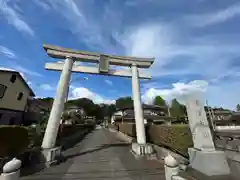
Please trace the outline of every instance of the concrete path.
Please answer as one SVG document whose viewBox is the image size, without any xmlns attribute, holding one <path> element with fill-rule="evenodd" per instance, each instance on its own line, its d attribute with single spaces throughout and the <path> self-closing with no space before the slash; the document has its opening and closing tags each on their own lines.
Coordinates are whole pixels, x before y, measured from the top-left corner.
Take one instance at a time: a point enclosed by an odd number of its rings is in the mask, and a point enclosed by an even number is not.
<svg viewBox="0 0 240 180">
<path fill-rule="evenodd" d="M 86 136 L 85 139 L 80 142 L 74 147 L 64 152 L 64 156 L 68 159 L 66 161 L 56 166 L 49 168 L 45 169 L 41 172 L 37 173 L 33 175 L 23 177 L 20 179 L 49 180 L 57 180 L 62 179 L 66 180 L 71 179 L 93 179 L 136 180 L 165 180 L 164 172 L 164 168 L 162 163 L 156 160 L 149 160 L 145 158 L 136 158 L 130 151 L 131 147 L 130 144 L 124 143 L 119 140 L 114 132 L 110 132 L 105 129 L 97 129 Z"/>
</svg>

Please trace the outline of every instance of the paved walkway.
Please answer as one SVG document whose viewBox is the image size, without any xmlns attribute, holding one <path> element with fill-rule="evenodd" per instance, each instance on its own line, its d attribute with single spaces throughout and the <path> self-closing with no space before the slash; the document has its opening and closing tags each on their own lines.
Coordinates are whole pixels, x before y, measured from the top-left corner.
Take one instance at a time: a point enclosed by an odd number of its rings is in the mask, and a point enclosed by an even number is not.
<svg viewBox="0 0 240 180">
<path fill-rule="evenodd" d="M 131 145 L 120 141 L 116 136 L 116 134 L 105 129 L 98 129 L 87 135 L 81 142 L 80 142 L 74 147 L 64 152 L 64 156 L 68 159 L 66 161 L 56 166 L 45 169 L 41 172 L 37 173 L 33 175 L 23 177 L 20 179 L 49 180 L 57 180 L 62 179 L 66 180 L 71 179 L 93 179 L 136 180 L 165 180 L 164 172 L 164 168 L 162 163 L 156 160 L 149 160 L 145 158 L 135 158 L 133 154 L 130 151 Z"/>
</svg>

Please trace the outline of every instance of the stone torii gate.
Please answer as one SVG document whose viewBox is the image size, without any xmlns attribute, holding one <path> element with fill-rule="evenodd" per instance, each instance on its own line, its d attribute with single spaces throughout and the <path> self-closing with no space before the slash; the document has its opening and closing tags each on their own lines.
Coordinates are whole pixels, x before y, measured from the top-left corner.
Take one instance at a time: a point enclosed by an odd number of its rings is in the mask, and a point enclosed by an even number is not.
<svg viewBox="0 0 240 180">
<path fill-rule="evenodd" d="M 132 95 L 134 103 L 135 121 L 136 125 L 137 143 L 132 143 L 132 151 L 139 155 L 150 154 L 153 152 L 152 146 L 146 143 L 146 139 L 144 121 L 141 100 L 139 83 L 139 79 L 151 79 L 151 76 L 146 75 L 142 73 L 139 73 L 138 68 L 148 68 L 154 63 L 154 58 L 145 58 L 129 57 L 108 55 L 104 54 L 80 51 L 49 45 L 43 45 L 44 48 L 48 55 L 53 58 L 65 59 L 64 63 L 46 63 L 45 68 L 48 70 L 62 71 L 56 92 L 56 96 L 54 100 L 50 115 L 44 137 L 42 144 L 43 152 L 46 161 L 53 161 L 55 156 L 57 156 L 60 152 L 59 148 L 55 148 L 55 144 L 59 126 L 62 112 L 63 112 L 64 104 L 68 89 L 71 75 L 71 72 L 76 72 L 92 74 L 106 75 L 113 76 L 128 77 L 132 78 Z M 91 67 L 79 65 L 74 64 L 75 61 L 94 63 L 98 65 L 98 67 Z M 114 70 L 109 68 L 110 65 L 129 67 L 132 69 L 130 70 Z"/>
</svg>

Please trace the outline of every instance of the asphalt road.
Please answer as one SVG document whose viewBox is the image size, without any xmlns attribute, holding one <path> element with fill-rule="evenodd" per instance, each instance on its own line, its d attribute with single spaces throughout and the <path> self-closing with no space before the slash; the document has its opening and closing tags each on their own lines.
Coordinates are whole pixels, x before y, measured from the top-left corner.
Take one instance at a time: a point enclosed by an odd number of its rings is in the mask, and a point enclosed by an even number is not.
<svg viewBox="0 0 240 180">
<path fill-rule="evenodd" d="M 97 129 L 89 134 L 80 142 L 74 147 L 64 152 L 64 155 L 67 160 L 59 165 L 48 168 L 44 170 L 33 175 L 22 177 L 19 179 L 49 180 L 57 180 L 62 179 L 66 180 L 71 179 L 93 179 L 136 180 L 165 180 L 164 169 L 163 164 L 156 160 L 151 160 L 144 158 L 137 158 L 130 152 L 131 146 L 128 144 L 121 141 L 117 138 L 116 134 L 109 131 L 105 129 Z"/>
</svg>

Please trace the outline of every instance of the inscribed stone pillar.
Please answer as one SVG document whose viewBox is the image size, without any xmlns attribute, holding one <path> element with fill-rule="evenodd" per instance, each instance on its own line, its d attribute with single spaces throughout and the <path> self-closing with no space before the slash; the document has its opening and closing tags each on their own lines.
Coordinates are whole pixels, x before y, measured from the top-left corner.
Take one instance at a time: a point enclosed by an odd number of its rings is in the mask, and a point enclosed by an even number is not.
<svg viewBox="0 0 240 180">
<path fill-rule="evenodd" d="M 202 100 L 196 96 L 191 95 L 187 95 L 186 98 L 186 105 L 189 122 L 190 129 L 191 131 L 194 144 L 194 148 L 201 150 L 210 151 L 215 150 L 215 148 L 212 135 L 210 129 L 206 115 L 206 113 L 204 109 L 204 105 Z"/>
</svg>

